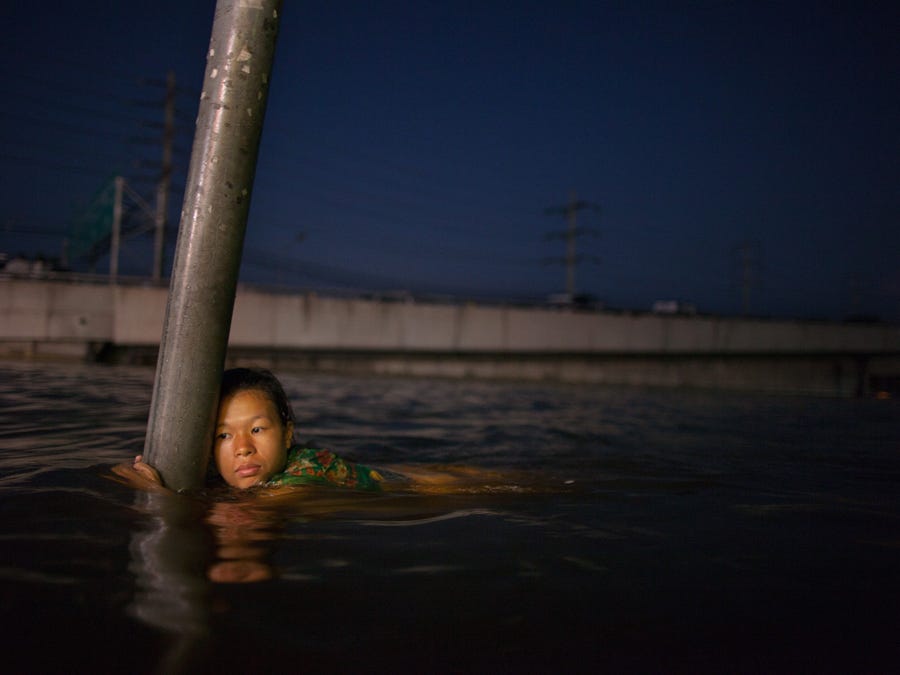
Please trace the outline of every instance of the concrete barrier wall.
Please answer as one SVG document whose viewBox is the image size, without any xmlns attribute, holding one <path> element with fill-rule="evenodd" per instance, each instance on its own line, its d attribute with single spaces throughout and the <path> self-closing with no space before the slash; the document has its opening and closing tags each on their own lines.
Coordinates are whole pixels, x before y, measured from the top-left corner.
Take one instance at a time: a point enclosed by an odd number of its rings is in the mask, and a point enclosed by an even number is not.
<svg viewBox="0 0 900 675">
<path fill-rule="evenodd" d="M 158 345 L 160 341 L 165 317 L 167 298 L 167 289 L 150 287 L 116 286 L 113 295 L 115 321 L 109 341 L 118 345 Z"/>
<path fill-rule="evenodd" d="M 112 287 L 98 284 L 74 284 L 10 280 L 0 280 L 0 340 L 24 341 L 37 340 L 68 342 L 107 341 L 112 337 L 115 316 Z"/>
<path fill-rule="evenodd" d="M 323 298 L 312 295 L 275 295 L 252 291 L 240 291 L 237 298 L 230 341 L 233 346 L 265 346 L 294 349 L 334 349 L 430 352 L 657 354 L 727 354 L 900 353 L 900 328 L 888 326 L 715 318 L 573 312 L 547 309 L 381 302 L 351 299 Z"/>
<path fill-rule="evenodd" d="M 900 326 L 605 313 L 582 313 L 552 309 L 388 302 L 320 297 L 314 294 L 278 294 L 243 288 L 237 294 L 228 352 L 228 365 L 257 364 L 280 370 L 309 370 L 350 373 L 559 381 L 619 385 L 687 386 L 854 396 L 900 387 Z M 115 362 L 154 363 L 165 317 L 167 291 L 157 287 L 0 278 L 0 355 L 29 358 L 101 359 Z"/>
<path fill-rule="evenodd" d="M 301 350 L 344 350 L 436 353 L 721 355 L 725 354 L 900 354 L 900 327 L 886 325 L 601 313 L 583 313 L 553 309 L 406 303 L 320 297 L 314 294 L 276 294 L 240 288 L 236 300 L 229 345 L 235 347 Z M 0 341 L 108 342 L 118 346 L 158 345 L 163 330 L 167 290 L 153 287 L 0 279 Z"/>
</svg>

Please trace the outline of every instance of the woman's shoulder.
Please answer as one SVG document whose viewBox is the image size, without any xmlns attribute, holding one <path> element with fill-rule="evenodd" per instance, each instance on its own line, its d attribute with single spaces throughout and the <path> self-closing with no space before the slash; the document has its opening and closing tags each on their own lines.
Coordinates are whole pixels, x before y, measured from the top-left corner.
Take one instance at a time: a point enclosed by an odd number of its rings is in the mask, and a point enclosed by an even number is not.
<svg viewBox="0 0 900 675">
<path fill-rule="evenodd" d="M 331 450 L 299 445 L 289 448 L 284 471 L 270 479 L 269 484 L 278 485 L 317 484 L 366 489 L 378 489 L 381 478 L 379 474 L 368 467 L 343 459 Z"/>
</svg>

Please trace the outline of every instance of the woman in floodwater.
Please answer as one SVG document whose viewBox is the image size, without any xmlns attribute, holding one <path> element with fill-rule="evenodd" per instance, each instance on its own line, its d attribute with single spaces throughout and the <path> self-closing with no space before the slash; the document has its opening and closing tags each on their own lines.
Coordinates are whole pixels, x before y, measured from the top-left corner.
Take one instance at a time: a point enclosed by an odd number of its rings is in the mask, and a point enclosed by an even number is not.
<svg viewBox="0 0 900 675">
<path fill-rule="evenodd" d="M 329 451 L 304 448 L 295 444 L 293 439 L 295 420 L 292 408 L 281 384 L 269 370 L 239 368 L 226 371 L 223 376 L 216 422 L 212 459 L 218 473 L 227 485 L 247 493 L 250 498 L 216 499 L 205 503 L 205 521 L 211 528 L 216 545 L 214 559 L 209 561 L 207 576 L 214 582 L 244 583 L 268 580 L 276 574 L 268 559 L 272 551 L 269 543 L 281 528 L 286 514 L 254 499 L 251 488 L 273 488 L 296 485 L 328 485 L 365 490 L 380 490 L 382 475 L 367 467 L 346 461 Z M 113 471 L 131 485 L 151 491 L 168 492 L 158 471 L 139 455 L 132 464 L 117 465 Z M 151 532 L 143 537 L 142 553 L 155 542 L 173 534 L 166 518 L 159 518 Z M 279 492 L 264 490 L 267 496 Z"/>
<path fill-rule="evenodd" d="M 215 582 L 253 582 L 272 578 L 277 573 L 269 561 L 272 541 L 288 513 L 281 508 L 293 502 L 294 486 L 329 486 L 369 492 L 398 491 L 432 495 L 454 493 L 522 491 L 529 478 L 510 471 L 502 472 L 463 466 L 434 466 L 402 465 L 377 470 L 341 458 L 328 450 L 306 448 L 294 443 L 295 417 L 288 398 L 280 382 L 270 371 L 259 369 L 237 368 L 225 372 L 222 379 L 209 476 L 219 475 L 227 486 L 241 493 L 227 496 L 217 493 L 212 500 L 202 502 L 207 510 L 204 520 L 211 528 L 216 543 L 215 556 L 208 568 L 208 577 Z M 114 466 L 113 472 L 131 486 L 150 492 L 169 493 L 156 469 L 138 455 L 133 462 Z M 145 538 L 152 543 L 171 531 L 165 518 L 161 518 Z M 325 513 L 337 503 L 330 499 L 316 503 Z M 258 500 L 257 496 L 288 498 Z"/>
<path fill-rule="evenodd" d="M 225 371 L 222 381 L 213 448 L 213 460 L 219 475 L 230 486 L 243 490 L 259 486 L 272 487 L 299 485 L 330 485 L 366 490 L 379 490 L 384 479 L 380 473 L 368 467 L 344 460 L 328 450 L 305 448 L 294 444 L 295 418 L 289 401 L 281 384 L 271 372 L 261 369 L 237 368 Z M 157 470 L 138 455 L 132 465 L 118 465 L 114 472 L 138 487 L 162 487 L 163 483 Z"/>
</svg>

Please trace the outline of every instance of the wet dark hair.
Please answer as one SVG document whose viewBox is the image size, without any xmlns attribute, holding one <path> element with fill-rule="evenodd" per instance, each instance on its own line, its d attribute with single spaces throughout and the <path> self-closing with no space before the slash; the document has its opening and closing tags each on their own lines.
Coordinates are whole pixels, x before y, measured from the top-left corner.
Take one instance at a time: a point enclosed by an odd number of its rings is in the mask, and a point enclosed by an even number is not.
<svg viewBox="0 0 900 675">
<path fill-rule="evenodd" d="M 226 398 L 241 391 L 258 391 L 264 394 L 274 405 L 283 424 L 294 423 L 295 419 L 294 414 L 287 396 L 280 382 L 270 371 L 260 368 L 235 368 L 224 371 L 220 392 L 220 403 Z"/>
<path fill-rule="evenodd" d="M 259 391 L 271 401 L 276 409 L 282 424 L 294 423 L 295 419 L 293 411 L 288 398 L 280 382 L 270 371 L 259 368 L 235 368 L 224 371 L 220 390 L 219 405 L 226 398 L 234 394 L 245 391 Z M 207 466 L 207 484 L 214 486 L 228 486 L 218 470 L 214 451 Z"/>
</svg>

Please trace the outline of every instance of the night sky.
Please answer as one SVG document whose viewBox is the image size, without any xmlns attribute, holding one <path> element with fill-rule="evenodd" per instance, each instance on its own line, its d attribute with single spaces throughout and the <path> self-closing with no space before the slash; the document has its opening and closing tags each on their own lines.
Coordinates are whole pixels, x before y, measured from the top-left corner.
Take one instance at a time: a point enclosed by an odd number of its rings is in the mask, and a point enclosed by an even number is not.
<svg viewBox="0 0 900 675">
<path fill-rule="evenodd" d="M 655 2 L 301 2 L 285 1 L 240 280 L 338 292 L 398 291 L 475 300 L 541 301 L 565 289 L 563 216 L 552 211 L 574 195 L 592 206 L 579 212 L 577 291 L 591 295 L 612 308 L 648 310 L 655 300 L 675 299 L 694 304 L 700 312 L 836 319 L 865 315 L 900 321 L 900 4 L 885 2 L 730 2 L 722 0 Z M 166 74 L 176 74 L 177 132 L 169 268 L 214 10 L 214 1 L 87 2 L 10 3 L 2 12 L 7 55 L 0 66 L 5 90 L 0 119 L 0 252 L 58 256 L 67 237 L 71 268 L 86 270 L 87 261 L 72 256 L 90 203 L 116 173 L 151 204 L 159 169 Z M 150 274 L 151 235 L 132 235 L 121 254 L 123 272 Z M 136 208 L 127 223 L 136 232 L 144 225 Z"/>
</svg>

